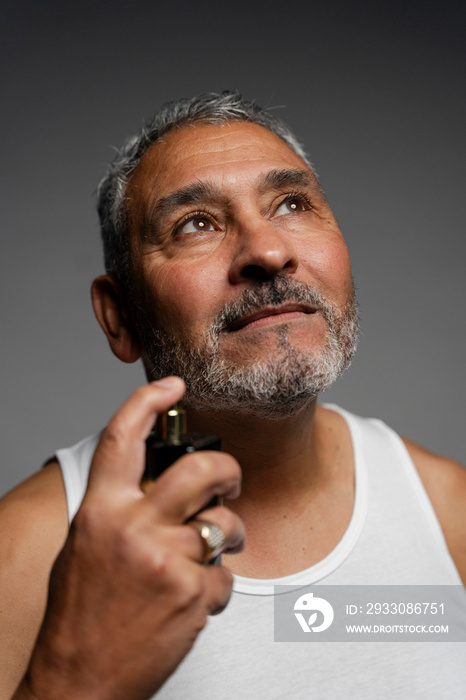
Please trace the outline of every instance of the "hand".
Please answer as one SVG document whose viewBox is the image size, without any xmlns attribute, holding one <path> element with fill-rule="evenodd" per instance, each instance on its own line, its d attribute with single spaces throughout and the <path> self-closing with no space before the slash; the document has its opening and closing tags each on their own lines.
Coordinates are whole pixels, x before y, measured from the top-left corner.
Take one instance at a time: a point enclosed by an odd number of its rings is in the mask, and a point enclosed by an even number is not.
<svg viewBox="0 0 466 700">
<path fill-rule="evenodd" d="M 224 566 L 202 566 L 203 543 L 197 531 L 185 523 L 216 495 L 234 499 L 240 493 L 240 467 L 230 455 L 219 452 L 197 452 L 184 456 L 168 469 L 144 495 L 139 483 L 144 469 L 145 442 L 157 415 L 182 397 L 185 385 L 179 378 L 169 378 L 138 389 L 116 414 L 103 432 L 93 459 L 87 491 L 80 509 L 72 523 L 67 541 L 54 566 L 51 576 L 47 610 L 27 673 L 14 698 L 110 700 L 136 700 L 150 698 L 174 670 L 193 645 L 209 614 L 224 609 L 231 593 L 232 575 Z M 227 508 L 219 506 L 200 513 L 199 517 L 217 523 L 226 535 L 225 552 L 241 551 L 244 540 L 244 530 L 240 520 Z"/>
</svg>

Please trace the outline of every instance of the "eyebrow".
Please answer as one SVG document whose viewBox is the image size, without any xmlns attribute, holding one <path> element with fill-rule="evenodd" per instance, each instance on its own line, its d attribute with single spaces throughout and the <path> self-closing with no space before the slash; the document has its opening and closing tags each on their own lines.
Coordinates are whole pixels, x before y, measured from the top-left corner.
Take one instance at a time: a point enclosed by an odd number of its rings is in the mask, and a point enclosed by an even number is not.
<svg viewBox="0 0 466 700">
<path fill-rule="evenodd" d="M 224 199 L 216 187 L 207 182 L 197 181 L 185 187 L 183 187 L 165 196 L 158 199 L 153 206 L 149 206 L 144 218 L 144 226 L 145 230 L 156 229 L 162 220 L 172 214 L 180 207 L 198 204 L 207 200 L 211 201 L 214 200 Z"/>
<path fill-rule="evenodd" d="M 259 181 L 259 191 L 264 192 L 271 190 L 279 190 L 285 187 L 310 187 L 316 190 L 317 184 L 311 173 L 305 170 L 281 169 L 274 169 L 265 174 Z"/>
<path fill-rule="evenodd" d="M 173 214 L 180 207 L 200 204 L 207 201 L 228 202 L 229 200 L 216 186 L 208 182 L 196 181 L 169 194 L 158 199 L 153 205 L 149 206 L 144 218 L 144 231 L 156 230 L 163 219 Z M 280 190 L 286 187 L 305 187 L 315 189 L 319 189 L 318 185 L 310 172 L 304 170 L 284 169 L 273 169 L 261 176 L 258 182 L 258 189 L 261 194 L 271 190 Z"/>
<path fill-rule="evenodd" d="M 169 214 L 176 209 L 182 206 L 191 205 L 207 199 L 219 199 L 219 192 L 212 185 L 206 182 L 197 181 L 185 187 L 179 189 L 164 197 L 160 198 L 152 209 L 152 215 L 158 218 Z"/>
</svg>

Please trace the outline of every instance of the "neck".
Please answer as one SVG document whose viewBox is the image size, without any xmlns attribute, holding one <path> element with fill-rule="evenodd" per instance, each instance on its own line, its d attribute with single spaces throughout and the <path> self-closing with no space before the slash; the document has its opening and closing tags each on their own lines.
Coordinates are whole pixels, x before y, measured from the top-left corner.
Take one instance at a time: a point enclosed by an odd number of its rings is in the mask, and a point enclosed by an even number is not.
<svg viewBox="0 0 466 700">
<path fill-rule="evenodd" d="M 274 578 L 303 570 L 325 558 L 339 542 L 350 522 L 354 499 L 354 478 L 352 445 L 348 429 L 343 418 L 336 413 L 317 406 L 315 401 L 295 415 L 281 420 L 271 420 L 231 413 L 188 412 L 188 427 L 191 432 L 216 433 L 222 438 L 223 450 L 233 455 L 242 467 L 243 477 L 242 491 L 239 499 L 225 503 L 242 518 L 247 530 L 247 546 L 241 554 L 224 555 L 224 562 L 234 573 L 255 578 Z"/>
<path fill-rule="evenodd" d="M 190 432 L 215 433 L 221 437 L 223 450 L 233 455 L 241 465 L 243 473 L 242 502 L 259 502 L 264 506 L 268 498 L 273 498 L 275 503 L 279 497 L 288 498 L 290 491 L 301 493 L 311 487 L 320 474 L 321 463 L 318 452 L 315 427 L 316 421 L 316 401 L 314 401 L 296 415 L 274 420 L 238 413 L 217 413 L 188 411 L 188 424 Z"/>
</svg>

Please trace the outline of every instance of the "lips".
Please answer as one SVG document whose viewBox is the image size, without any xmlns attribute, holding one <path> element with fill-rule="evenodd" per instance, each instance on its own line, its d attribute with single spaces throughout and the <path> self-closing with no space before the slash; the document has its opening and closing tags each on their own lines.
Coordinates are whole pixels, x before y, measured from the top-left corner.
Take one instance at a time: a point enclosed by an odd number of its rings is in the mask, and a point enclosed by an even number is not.
<svg viewBox="0 0 466 700">
<path fill-rule="evenodd" d="M 301 303 L 286 303 L 279 306 L 265 307 L 245 315 L 235 320 L 228 325 L 227 330 L 229 332 L 234 332 L 242 329 L 260 320 L 278 316 L 283 316 L 296 313 L 299 314 L 314 314 L 318 310 L 314 307 Z"/>
</svg>

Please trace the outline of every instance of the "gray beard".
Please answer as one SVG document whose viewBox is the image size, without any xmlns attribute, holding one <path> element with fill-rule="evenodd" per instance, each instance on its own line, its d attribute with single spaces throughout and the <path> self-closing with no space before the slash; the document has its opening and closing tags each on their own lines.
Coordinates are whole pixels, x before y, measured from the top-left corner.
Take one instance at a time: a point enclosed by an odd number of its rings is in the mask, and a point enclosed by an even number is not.
<svg viewBox="0 0 466 700">
<path fill-rule="evenodd" d="M 225 306 L 206 333 L 200 347 L 194 349 L 192 339 L 179 340 L 160 328 L 155 328 L 141 308 L 135 309 L 137 328 L 144 348 L 143 359 L 147 374 L 152 380 L 174 374 L 183 378 L 187 387 L 184 404 L 200 411 L 235 412 L 273 419 L 279 419 L 298 413 L 334 382 L 349 366 L 356 350 L 359 332 L 357 306 L 353 292 L 344 309 L 340 310 L 310 287 L 287 276 L 281 276 L 268 281 L 255 282 L 243 292 L 239 300 Z M 279 337 L 278 350 L 271 358 L 243 364 L 222 358 L 219 343 L 220 338 L 230 324 L 248 314 L 269 306 L 278 306 L 288 301 L 313 305 L 323 317 L 327 326 L 327 339 L 325 345 L 317 350 L 297 348 L 290 343 L 288 326 L 282 325 L 276 329 Z"/>
</svg>

